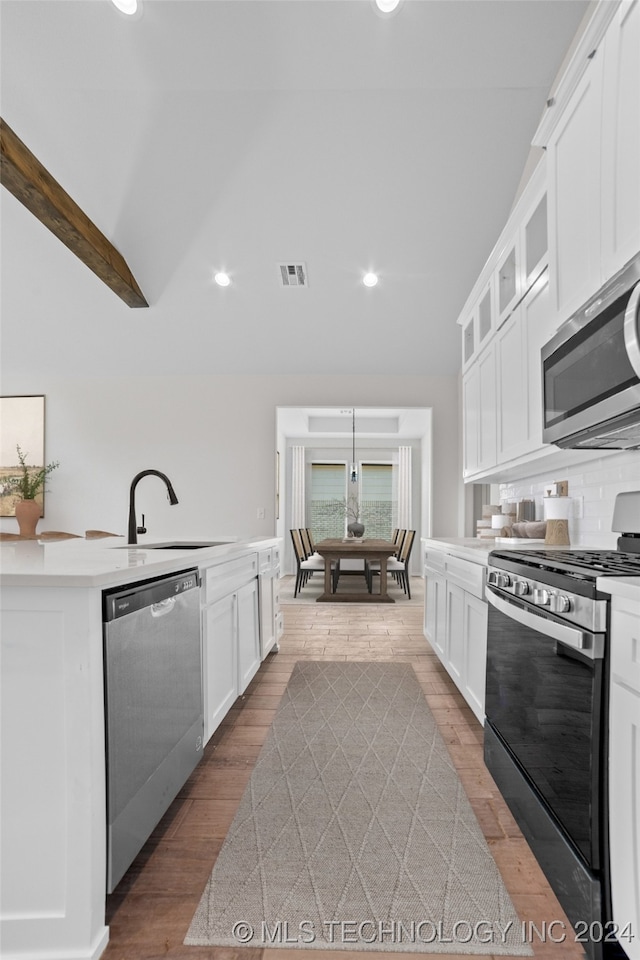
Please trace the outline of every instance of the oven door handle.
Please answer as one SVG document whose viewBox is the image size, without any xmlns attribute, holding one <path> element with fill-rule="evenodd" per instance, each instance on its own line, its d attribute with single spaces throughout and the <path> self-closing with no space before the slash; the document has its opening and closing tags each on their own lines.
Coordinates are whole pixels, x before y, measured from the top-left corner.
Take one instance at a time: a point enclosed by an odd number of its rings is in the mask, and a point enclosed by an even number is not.
<svg viewBox="0 0 640 960">
<path fill-rule="evenodd" d="M 498 595 L 487 585 L 485 589 L 486 598 L 491 605 L 500 612 L 524 626 L 531 628 L 573 649 L 579 650 L 583 655 L 590 659 L 602 659 L 604 655 L 604 636 L 558 623 L 543 614 L 536 614 L 517 604 Z"/>
</svg>

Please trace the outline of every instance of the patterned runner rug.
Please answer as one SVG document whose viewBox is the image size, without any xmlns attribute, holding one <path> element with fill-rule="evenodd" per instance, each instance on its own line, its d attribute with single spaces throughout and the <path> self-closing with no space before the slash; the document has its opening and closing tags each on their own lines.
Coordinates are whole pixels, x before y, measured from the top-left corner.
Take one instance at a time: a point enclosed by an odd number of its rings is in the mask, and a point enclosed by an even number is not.
<svg viewBox="0 0 640 960">
<path fill-rule="evenodd" d="M 531 947 L 523 942 L 521 925 L 410 663 L 379 662 L 297 662 L 248 785 L 184 942 L 189 945 L 280 947 L 531 956 Z"/>
</svg>

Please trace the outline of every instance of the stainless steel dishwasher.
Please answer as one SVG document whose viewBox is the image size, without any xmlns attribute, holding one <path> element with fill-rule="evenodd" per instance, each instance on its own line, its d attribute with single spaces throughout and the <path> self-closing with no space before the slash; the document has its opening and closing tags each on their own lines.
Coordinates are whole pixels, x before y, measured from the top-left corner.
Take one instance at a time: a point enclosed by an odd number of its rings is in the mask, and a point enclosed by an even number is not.
<svg viewBox="0 0 640 960">
<path fill-rule="evenodd" d="M 203 748 L 203 715 L 199 583 L 197 569 L 189 569 L 176 574 L 103 593 L 103 624 L 106 730 L 107 811 L 107 892 L 112 892 L 202 756 Z"/>
</svg>

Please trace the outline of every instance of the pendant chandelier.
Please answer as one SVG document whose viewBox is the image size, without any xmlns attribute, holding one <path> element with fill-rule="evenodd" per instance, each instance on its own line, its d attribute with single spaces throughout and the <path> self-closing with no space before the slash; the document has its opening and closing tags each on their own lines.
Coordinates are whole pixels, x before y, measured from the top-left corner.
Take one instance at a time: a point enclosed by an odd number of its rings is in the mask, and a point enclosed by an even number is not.
<svg viewBox="0 0 640 960">
<path fill-rule="evenodd" d="M 355 407 L 352 411 L 352 458 L 350 476 L 351 483 L 357 483 L 358 477 L 355 443 Z"/>
</svg>

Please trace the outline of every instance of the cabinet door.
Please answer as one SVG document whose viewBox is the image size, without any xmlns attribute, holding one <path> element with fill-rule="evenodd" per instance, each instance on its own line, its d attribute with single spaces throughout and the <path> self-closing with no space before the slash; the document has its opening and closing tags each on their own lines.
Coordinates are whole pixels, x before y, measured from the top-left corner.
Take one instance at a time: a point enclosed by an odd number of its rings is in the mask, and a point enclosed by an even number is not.
<svg viewBox="0 0 640 960">
<path fill-rule="evenodd" d="M 556 318 L 551 308 L 548 273 L 544 273 L 537 281 L 521 305 L 521 318 L 526 353 L 528 394 L 527 412 L 528 418 L 526 430 L 528 450 L 533 451 L 540 449 L 544 446 L 542 437 L 543 421 L 542 369 L 541 350 L 556 331 Z"/>
<path fill-rule="evenodd" d="M 496 286 L 497 300 L 497 322 L 498 328 L 506 320 L 513 310 L 520 298 L 521 285 L 520 246 L 519 238 L 514 238 L 498 261 Z"/>
<path fill-rule="evenodd" d="M 204 698 L 204 714 L 205 742 L 207 742 L 236 699 L 237 690 L 236 633 L 236 606 L 235 595 L 229 595 L 206 607 L 203 612 L 204 620 L 203 666 Z"/>
<path fill-rule="evenodd" d="M 495 344 L 491 343 L 478 359 L 479 381 L 479 420 L 478 457 L 480 470 L 490 468 L 496 464 L 497 416 L 497 399 L 495 353 Z"/>
<path fill-rule="evenodd" d="M 465 592 L 464 597 L 464 685 L 463 692 L 467 701 L 480 722 L 484 724 L 485 685 L 486 669 L 487 643 L 488 609 L 486 602 Z"/>
<path fill-rule="evenodd" d="M 640 857 L 640 730 L 640 694 L 615 681 L 611 686 L 611 699 L 609 733 L 609 775 L 611 879 L 613 920 L 619 927 L 618 937 L 630 960 L 640 960 Z M 625 929 L 632 931 L 635 936 L 630 940 L 624 936 Z"/>
<path fill-rule="evenodd" d="M 603 55 L 598 50 L 577 87 L 569 104 L 550 138 L 547 150 L 549 181 L 549 228 L 552 299 L 560 323 L 577 309 L 599 288 L 601 275 L 600 254 L 600 150 Z"/>
<path fill-rule="evenodd" d="M 446 604 L 445 589 L 445 578 L 429 570 L 426 575 L 425 592 L 424 635 L 442 661 L 445 655 Z"/>
<path fill-rule="evenodd" d="M 262 660 L 273 647 L 276 641 L 275 630 L 275 604 L 274 593 L 276 593 L 275 580 L 269 573 L 260 577 L 259 584 L 260 628 L 260 654 Z"/>
<path fill-rule="evenodd" d="M 524 347 L 524 329 L 521 309 L 517 309 L 497 334 L 496 341 L 497 411 L 497 462 L 501 464 L 519 456 L 528 449 L 528 390 L 527 377 L 528 369 Z"/>
<path fill-rule="evenodd" d="M 604 64 L 602 114 L 602 246 L 603 280 L 612 277 L 640 248 L 640 0 L 624 0 L 608 29 L 603 46 Z"/>
<path fill-rule="evenodd" d="M 480 376 L 478 364 L 476 362 L 464 376 L 462 388 L 463 394 L 463 473 L 465 477 L 474 475 L 479 470 L 480 404 Z"/>
<path fill-rule="evenodd" d="M 238 662 L 238 693 L 242 694 L 259 668 L 261 660 L 260 652 L 258 587 L 257 578 L 236 592 L 237 612 Z"/>
<path fill-rule="evenodd" d="M 537 198 L 530 212 L 526 214 L 523 222 L 521 243 L 522 257 L 522 293 L 526 293 L 548 265 L 548 231 L 547 208 L 547 195 L 546 190 Z"/>
<path fill-rule="evenodd" d="M 462 680 L 464 668 L 464 601 L 465 593 L 460 587 L 447 581 L 446 586 L 446 649 L 444 662 L 459 689 L 463 688 Z"/>
</svg>

